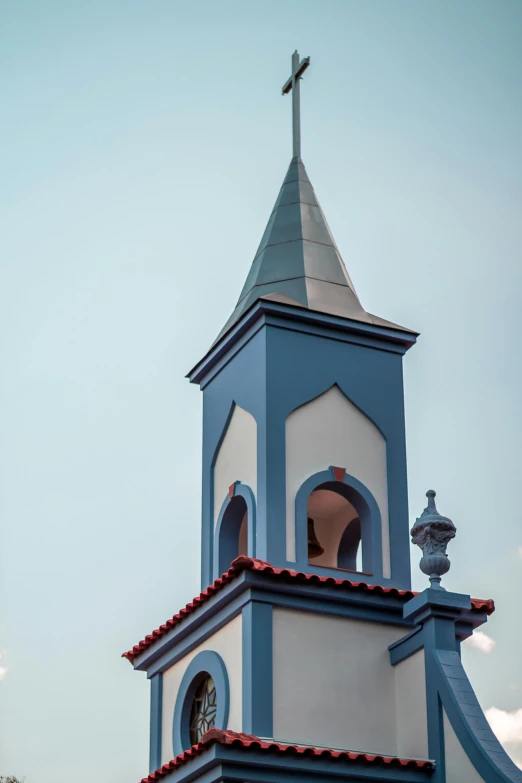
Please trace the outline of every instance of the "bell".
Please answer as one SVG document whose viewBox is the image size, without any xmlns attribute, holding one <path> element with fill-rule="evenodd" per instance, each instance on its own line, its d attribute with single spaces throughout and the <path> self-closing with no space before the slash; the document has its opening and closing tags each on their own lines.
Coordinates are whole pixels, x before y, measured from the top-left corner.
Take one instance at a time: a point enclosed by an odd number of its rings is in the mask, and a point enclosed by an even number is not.
<svg viewBox="0 0 522 783">
<path fill-rule="evenodd" d="M 310 516 L 307 519 L 308 543 L 308 558 L 312 559 L 316 558 L 320 556 L 324 553 L 324 550 L 317 539 L 314 527 L 314 521 Z"/>
</svg>

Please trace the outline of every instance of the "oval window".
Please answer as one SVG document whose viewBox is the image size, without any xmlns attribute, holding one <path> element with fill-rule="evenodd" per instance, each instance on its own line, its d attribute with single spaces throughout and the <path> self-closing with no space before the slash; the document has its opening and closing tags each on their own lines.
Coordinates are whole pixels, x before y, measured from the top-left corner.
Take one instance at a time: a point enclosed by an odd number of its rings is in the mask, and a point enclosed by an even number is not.
<svg viewBox="0 0 522 783">
<path fill-rule="evenodd" d="M 206 674 L 197 689 L 193 698 L 190 716 L 190 739 L 191 745 L 197 745 L 205 733 L 205 732 L 214 727 L 216 718 L 217 708 L 216 690 L 213 678 L 208 674 Z"/>
</svg>

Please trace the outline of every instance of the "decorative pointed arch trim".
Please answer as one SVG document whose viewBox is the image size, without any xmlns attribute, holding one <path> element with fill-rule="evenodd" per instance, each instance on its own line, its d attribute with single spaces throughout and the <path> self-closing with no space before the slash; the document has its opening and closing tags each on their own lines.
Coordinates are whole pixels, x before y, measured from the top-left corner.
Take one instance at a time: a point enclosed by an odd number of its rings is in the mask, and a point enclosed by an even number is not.
<svg viewBox="0 0 522 783">
<path fill-rule="evenodd" d="M 450 723 L 464 751 L 479 774 L 488 783 L 522 783 L 522 772 L 509 757 L 492 730 L 484 714 L 464 669 L 458 652 L 447 650 L 433 650 L 431 663 L 436 673 L 441 701 Z"/>
<path fill-rule="evenodd" d="M 304 406 L 318 399 L 335 388 L 340 392 L 347 401 L 351 404 L 367 419 L 371 422 L 386 441 L 386 436 L 385 434 L 379 425 L 367 411 L 362 409 L 352 398 L 343 387 L 342 382 L 336 381 L 329 384 L 324 388 L 301 401 L 286 415 L 288 417 Z"/>
</svg>

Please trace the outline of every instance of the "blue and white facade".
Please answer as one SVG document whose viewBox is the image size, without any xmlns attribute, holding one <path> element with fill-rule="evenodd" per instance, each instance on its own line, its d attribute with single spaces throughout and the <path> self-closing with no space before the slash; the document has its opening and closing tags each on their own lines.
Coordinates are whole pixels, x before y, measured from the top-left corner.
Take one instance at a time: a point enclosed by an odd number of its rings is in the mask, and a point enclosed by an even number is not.
<svg viewBox="0 0 522 783">
<path fill-rule="evenodd" d="M 255 298 L 189 375 L 203 390 L 204 429 L 203 440 L 203 519 L 202 588 L 212 582 L 229 564 L 230 537 L 237 543 L 237 519 L 228 522 L 229 486 L 238 481 L 236 491 L 249 496 L 234 504 L 245 512 L 249 504 L 251 534 L 247 545 L 234 550 L 279 566 L 308 570 L 307 507 L 313 492 L 317 528 L 328 545 L 323 556 L 314 564 L 317 573 L 328 574 L 349 558 L 340 543 L 350 515 L 360 520 L 362 569 L 368 581 L 408 589 L 410 580 L 402 356 L 415 341 L 415 333 L 387 323 L 340 301 L 337 289 L 346 290 L 353 301 L 357 298 L 351 286 L 300 276 L 326 288 L 316 310 L 289 296 L 305 264 L 288 264 L 285 253 L 306 253 L 308 244 L 314 249 L 316 266 L 326 250 L 325 271 L 332 279 L 344 269 L 301 161 L 292 161 L 271 219 L 268 240 L 272 258 L 261 258 L 269 268 L 263 279 L 281 274 L 290 278 L 252 286 Z M 324 508 L 316 493 L 323 487 L 346 501 L 341 505 L 323 493 Z M 305 209 L 319 210 L 311 231 Z M 307 185 L 306 195 L 291 191 L 296 185 Z M 331 468 L 339 468 L 344 477 L 337 482 Z M 307 238 L 306 230 L 328 242 Z M 293 197 L 299 200 L 279 206 Z M 338 511 L 336 524 L 330 517 Z"/>
<path fill-rule="evenodd" d="M 293 158 L 234 314 L 210 350 L 188 375 L 203 391 L 202 595 L 173 621 L 155 632 L 126 655 L 151 680 L 151 750 L 149 779 L 220 781 L 382 780 L 464 783 L 522 781 L 522 774 L 510 761 L 488 727 L 460 661 L 460 643 L 485 621 L 493 605 L 431 587 L 415 597 L 411 592 L 402 360 L 417 334 L 366 312 L 360 304 L 300 158 Z M 216 688 L 215 736 L 191 751 L 190 721 L 198 686 L 208 674 Z M 310 549 L 310 523 L 322 551 L 319 556 Z M 360 755 L 355 760 L 322 751 L 326 748 Z"/>
</svg>

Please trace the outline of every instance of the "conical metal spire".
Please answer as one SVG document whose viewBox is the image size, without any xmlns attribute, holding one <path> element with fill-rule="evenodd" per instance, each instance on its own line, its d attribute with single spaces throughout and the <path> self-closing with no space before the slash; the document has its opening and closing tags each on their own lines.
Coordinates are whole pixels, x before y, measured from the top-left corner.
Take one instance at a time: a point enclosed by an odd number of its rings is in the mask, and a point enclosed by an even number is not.
<svg viewBox="0 0 522 783">
<path fill-rule="evenodd" d="M 301 159 L 293 157 L 236 307 L 219 336 L 220 337 L 233 326 L 257 299 L 264 298 L 366 323 L 403 329 L 392 323 L 368 314 L 362 306 L 331 233 Z"/>
</svg>

